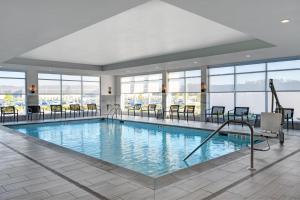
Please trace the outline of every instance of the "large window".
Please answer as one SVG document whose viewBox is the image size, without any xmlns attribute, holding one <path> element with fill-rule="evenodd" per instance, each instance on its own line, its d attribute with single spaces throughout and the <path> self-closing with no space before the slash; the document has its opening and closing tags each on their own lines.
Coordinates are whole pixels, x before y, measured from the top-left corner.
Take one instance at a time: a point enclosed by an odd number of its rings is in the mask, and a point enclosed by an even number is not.
<svg viewBox="0 0 300 200">
<path fill-rule="evenodd" d="M 259 113 L 265 111 L 266 99 L 265 95 L 266 83 L 266 66 L 263 62 L 263 64 L 246 65 L 215 68 L 209 69 L 209 81 L 210 85 L 209 90 L 209 106 L 225 106 L 227 110 L 232 110 L 235 106 L 250 107 L 250 112 L 255 113 Z"/>
<path fill-rule="evenodd" d="M 286 108 L 294 108 L 295 110 L 295 116 L 296 118 L 300 118 L 300 106 L 299 102 L 300 98 L 300 60 L 293 60 L 291 61 L 275 62 L 267 63 L 268 73 L 268 79 L 273 79 L 275 88 L 276 88 L 281 105 Z M 272 93 L 268 92 L 269 94 L 269 108 L 270 110 L 271 100 L 271 94 Z M 268 90 L 269 91 L 269 87 Z"/>
<path fill-rule="evenodd" d="M 25 73 L 23 72 L 2 71 L 1 71 L 0 72 L 0 106 L 14 106 L 19 110 L 17 111 L 24 112 L 25 110 L 25 97 L 26 93 L 25 86 Z"/>
<path fill-rule="evenodd" d="M 168 107 L 173 104 L 182 105 L 180 106 L 187 105 L 195 105 L 196 109 L 195 111 L 198 115 L 200 113 L 201 95 L 201 70 L 190 70 L 192 71 L 170 72 L 168 75 L 168 88 L 167 103 L 167 107 Z"/>
<path fill-rule="evenodd" d="M 127 77 L 122 77 L 121 80 L 121 103 L 122 109 L 126 109 L 130 106 L 132 106 L 135 104 L 139 103 L 143 105 L 154 104 L 158 104 L 156 105 L 161 106 L 162 102 L 162 96 L 161 92 L 162 88 L 162 74 L 152 74 L 148 75 L 137 76 Z"/>
<path fill-rule="evenodd" d="M 280 102 L 284 108 L 295 108 L 295 118 L 300 118 L 300 105 L 298 102 L 300 98 L 300 60 L 293 60 L 291 61 L 285 61 L 236 66 L 215 68 L 209 68 L 209 106 L 220 105 L 226 106 L 227 110 L 232 109 L 236 106 L 246 106 L 250 107 L 250 112 L 254 113 L 258 113 L 266 111 L 270 111 L 271 95 L 268 83 L 269 78 L 274 80 L 275 88 L 278 94 Z"/>
<path fill-rule="evenodd" d="M 49 110 L 50 105 L 57 104 L 61 104 L 65 106 L 72 104 L 78 104 L 85 105 L 88 103 L 94 103 L 99 104 L 100 100 L 100 80 L 98 76 L 88 76 L 72 75 L 50 74 L 44 74 L 38 74 L 39 81 L 38 79 L 39 97 L 39 103 L 44 109 Z"/>
<path fill-rule="evenodd" d="M 209 93 L 208 97 L 210 106 L 225 106 L 226 110 L 231 110 L 234 106 L 234 67 L 221 67 L 219 68 L 213 68 L 209 69 Z"/>
</svg>

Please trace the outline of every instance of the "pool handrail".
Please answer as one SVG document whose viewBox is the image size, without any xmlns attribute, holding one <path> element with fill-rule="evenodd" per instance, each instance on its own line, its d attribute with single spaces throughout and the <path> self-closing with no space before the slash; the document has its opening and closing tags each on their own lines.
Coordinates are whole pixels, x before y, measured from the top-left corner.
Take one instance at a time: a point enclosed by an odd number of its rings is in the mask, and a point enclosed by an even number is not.
<svg viewBox="0 0 300 200">
<path fill-rule="evenodd" d="M 118 114 L 118 111 L 121 116 L 121 120 L 122 118 L 122 109 L 121 109 L 119 104 L 114 104 L 114 105 L 109 111 L 107 115 L 107 119 L 109 116 L 110 115 L 111 115 L 111 119 L 115 118 L 114 117 L 115 114 L 117 118 Z"/>
<path fill-rule="evenodd" d="M 250 147 L 251 151 L 250 160 L 250 170 L 255 170 L 254 165 L 254 132 L 253 128 L 251 124 L 245 121 L 239 120 L 229 120 L 225 122 L 221 125 L 221 126 L 207 137 L 206 137 L 204 141 L 192 151 L 189 155 L 184 158 L 184 162 L 185 161 L 201 147 L 207 142 L 216 134 L 221 131 L 221 129 L 225 127 L 227 124 L 231 123 L 244 124 L 248 126 L 250 130 Z"/>
</svg>

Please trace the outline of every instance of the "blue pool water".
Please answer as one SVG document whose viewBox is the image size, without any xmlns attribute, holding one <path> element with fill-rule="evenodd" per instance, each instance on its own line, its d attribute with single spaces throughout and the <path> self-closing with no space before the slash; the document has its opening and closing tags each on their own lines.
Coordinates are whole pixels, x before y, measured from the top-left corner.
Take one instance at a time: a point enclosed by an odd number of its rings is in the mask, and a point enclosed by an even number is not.
<svg viewBox="0 0 300 200">
<path fill-rule="evenodd" d="M 228 136 L 222 135 L 217 135 L 213 138 L 193 155 L 185 163 L 182 159 L 187 155 L 208 136 L 211 132 L 197 129 L 185 128 L 181 128 L 173 126 L 159 126 L 161 125 L 126 121 L 122 124 L 119 120 L 110 121 L 94 119 L 92 120 L 86 120 L 63 122 L 10 126 L 10 127 L 23 133 L 73 150 L 141 173 L 149 176 L 156 177 L 206 161 L 241 149 L 249 144 L 249 137 L 228 134 Z"/>
</svg>

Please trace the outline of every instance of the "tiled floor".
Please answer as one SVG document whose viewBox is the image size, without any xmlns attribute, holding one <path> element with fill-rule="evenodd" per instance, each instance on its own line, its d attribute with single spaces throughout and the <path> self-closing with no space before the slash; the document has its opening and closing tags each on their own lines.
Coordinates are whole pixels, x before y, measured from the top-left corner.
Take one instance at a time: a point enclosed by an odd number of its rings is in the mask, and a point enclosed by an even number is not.
<svg viewBox="0 0 300 200">
<path fill-rule="evenodd" d="M 136 180 L 142 178 L 134 174 L 107 166 L 102 166 L 92 161 L 87 161 L 66 151 L 46 146 L 17 134 L 13 134 L 5 128 L 1 127 L 0 132 L 0 199 L 61 199 L 65 200 L 72 199 L 79 199 L 150 200 L 157 199 L 161 200 L 176 199 L 186 200 L 201 199 L 226 199 L 230 200 L 241 199 L 262 200 L 277 199 L 300 199 L 300 136 L 300 131 L 290 131 L 287 135 L 285 145 L 274 144 L 268 152 L 255 152 L 255 164 L 256 172 L 249 171 L 249 155 L 245 155 L 234 160 L 229 160 L 224 164 L 211 167 L 206 171 L 199 173 L 200 167 L 192 167 L 186 172 L 167 177 L 164 181 L 172 184 L 162 184 L 165 186 L 154 190 Z M 217 124 L 171 120 L 160 120 L 144 118 L 122 117 L 131 120 L 141 120 L 151 122 L 210 129 L 217 129 Z M 225 127 L 226 131 L 248 132 L 247 127 L 233 126 Z M 172 183 L 173 178 L 180 178 L 179 181 Z"/>
</svg>

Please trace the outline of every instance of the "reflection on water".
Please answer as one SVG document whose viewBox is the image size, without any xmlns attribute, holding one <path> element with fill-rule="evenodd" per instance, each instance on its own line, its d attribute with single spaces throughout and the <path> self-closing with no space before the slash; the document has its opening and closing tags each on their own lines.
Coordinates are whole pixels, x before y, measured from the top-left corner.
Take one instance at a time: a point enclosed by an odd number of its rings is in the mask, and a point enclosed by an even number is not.
<svg viewBox="0 0 300 200">
<path fill-rule="evenodd" d="M 208 131 L 168 126 L 160 126 L 152 124 L 130 122 L 120 123 L 119 121 L 91 120 L 82 120 L 80 121 L 46 123 L 42 124 L 20 125 L 11 127 L 21 132 L 32 136 L 85 154 L 147 175 L 155 177 L 205 161 L 236 151 L 246 146 L 249 142 L 249 138 L 245 136 L 230 135 L 226 136 L 216 136 L 200 149 L 184 163 L 183 158 L 194 149 L 210 132 Z"/>
</svg>

